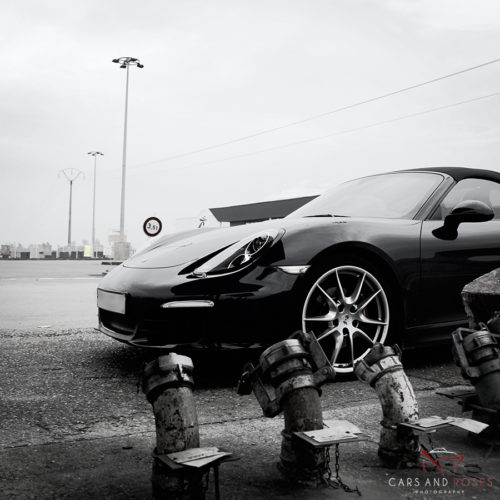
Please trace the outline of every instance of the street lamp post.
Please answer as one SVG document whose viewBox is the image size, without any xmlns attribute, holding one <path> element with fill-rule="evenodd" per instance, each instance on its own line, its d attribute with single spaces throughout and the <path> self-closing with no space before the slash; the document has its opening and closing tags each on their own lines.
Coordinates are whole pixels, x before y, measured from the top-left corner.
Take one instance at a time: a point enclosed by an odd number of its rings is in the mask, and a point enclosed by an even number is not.
<svg viewBox="0 0 500 500">
<path fill-rule="evenodd" d="M 70 187 L 69 206 L 69 210 L 68 233 L 68 244 L 70 256 L 71 256 L 71 228 L 72 206 L 72 186 L 74 181 L 81 175 L 83 176 L 83 172 L 77 169 L 71 168 L 67 168 L 69 169 L 64 169 L 60 171 L 66 178 L 69 182 Z"/>
<path fill-rule="evenodd" d="M 92 258 L 96 258 L 95 245 L 95 212 L 96 190 L 96 160 L 98 155 L 103 156 L 103 153 L 96 151 L 92 151 L 87 153 L 94 157 L 94 174 L 93 197 L 93 203 L 92 226 Z"/>
<path fill-rule="evenodd" d="M 126 75 L 125 109 L 124 128 L 123 153 L 122 166 L 122 175 L 121 198 L 120 227 L 120 242 L 124 242 L 124 219 L 125 197 L 125 185 L 126 163 L 127 133 L 128 96 L 129 76 L 129 66 L 137 66 L 139 69 L 144 67 L 137 58 L 127 57 L 120 57 L 122 58 L 113 59 L 112 63 L 119 63 L 121 68 L 127 70 Z"/>
</svg>

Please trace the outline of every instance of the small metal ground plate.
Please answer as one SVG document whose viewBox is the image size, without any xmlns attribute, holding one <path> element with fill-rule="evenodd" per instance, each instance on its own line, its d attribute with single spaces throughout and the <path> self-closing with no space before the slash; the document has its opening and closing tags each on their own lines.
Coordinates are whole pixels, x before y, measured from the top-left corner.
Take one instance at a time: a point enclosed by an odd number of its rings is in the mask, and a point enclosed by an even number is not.
<svg viewBox="0 0 500 500">
<path fill-rule="evenodd" d="M 179 452 L 162 455 L 153 454 L 154 458 L 161 462 L 172 470 L 178 470 L 187 467 L 199 469 L 206 467 L 211 467 L 219 464 L 230 457 L 231 453 L 222 451 L 215 447 L 210 447 L 206 448 L 194 448 Z"/>
<path fill-rule="evenodd" d="M 481 405 L 479 398 L 473 387 L 466 386 L 451 390 L 443 389 L 439 390 L 436 394 L 445 396 L 449 398 L 458 400 L 458 404 L 462 407 L 462 412 L 471 411 L 473 417 L 480 421 L 489 423 L 489 428 L 477 436 L 478 440 L 487 445 L 496 446 L 500 446 L 499 428 L 500 430 L 500 410 L 498 409 L 485 407 Z"/>
<path fill-rule="evenodd" d="M 311 431 L 296 432 L 293 434 L 294 438 L 302 441 L 315 448 L 320 448 L 329 447 L 333 445 L 341 443 L 365 441 L 369 439 L 369 436 L 363 433 L 353 424 L 344 420 L 338 420 L 334 421 L 325 421 L 325 428 Z"/>
<path fill-rule="evenodd" d="M 451 399 L 459 399 L 458 404 L 462 406 L 462 412 L 471 411 L 475 412 L 479 415 L 488 416 L 494 419 L 491 423 L 496 422 L 500 422 L 500 410 L 492 408 L 485 407 L 481 405 L 477 394 L 474 390 L 465 391 L 467 390 L 445 391 L 437 391 L 436 394 L 445 396 Z"/>
<path fill-rule="evenodd" d="M 468 386 L 459 386 L 461 387 L 439 389 L 441 390 L 437 391 L 436 390 L 436 394 L 441 395 L 447 397 L 451 399 L 463 399 L 476 398 L 477 396 L 474 387 Z"/>
<path fill-rule="evenodd" d="M 476 420 L 464 418 L 452 417 L 445 417 L 433 416 L 420 419 L 413 422 L 403 423 L 398 424 L 398 427 L 410 428 L 417 431 L 425 433 L 431 433 L 451 426 L 460 428 L 476 434 L 481 432 L 489 426 Z"/>
<path fill-rule="evenodd" d="M 153 455 L 154 459 L 167 467 L 172 475 L 189 473 L 188 474 L 200 477 L 205 474 L 209 474 L 213 468 L 215 493 L 215 499 L 220 500 L 219 471 L 219 467 L 222 462 L 226 460 L 231 460 L 231 453 L 219 449 L 215 447 L 207 447 L 205 448 L 193 448 L 179 452 L 169 454 L 159 455 L 154 450 Z"/>
</svg>

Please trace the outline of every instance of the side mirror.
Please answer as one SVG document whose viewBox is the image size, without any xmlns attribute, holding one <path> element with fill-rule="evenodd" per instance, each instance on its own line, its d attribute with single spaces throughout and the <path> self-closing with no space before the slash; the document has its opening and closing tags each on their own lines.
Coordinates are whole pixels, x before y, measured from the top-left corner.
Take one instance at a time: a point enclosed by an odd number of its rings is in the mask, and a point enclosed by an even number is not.
<svg viewBox="0 0 500 500">
<path fill-rule="evenodd" d="M 445 224 L 454 224 L 458 225 L 463 222 L 483 222 L 488 221 L 494 218 L 494 213 L 491 207 L 483 202 L 474 200 L 465 200 L 456 205 L 445 219 Z"/>
<path fill-rule="evenodd" d="M 458 235 L 458 227 L 461 223 L 468 222 L 483 222 L 488 221 L 494 218 L 494 212 L 486 203 L 476 200 L 464 200 L 455 206 L 449 214 L 445 218 L 444 225 L 432 231 L 435 236 L 441 239 L 450 240 L 456 239 Z"/>
</svg>

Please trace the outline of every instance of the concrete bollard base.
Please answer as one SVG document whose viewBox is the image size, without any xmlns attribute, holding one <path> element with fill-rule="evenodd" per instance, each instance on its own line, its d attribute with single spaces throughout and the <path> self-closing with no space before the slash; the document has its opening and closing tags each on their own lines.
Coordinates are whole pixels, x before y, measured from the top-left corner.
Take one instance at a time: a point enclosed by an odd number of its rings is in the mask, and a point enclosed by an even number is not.
<svg viewBox="0 0 500 500">
<path fill-rule="evenodd" d="M 179 472 L 173 471 L 163 464 L 158 460 L 154 460 L 153 464 L 151 481 L 152 485 L 152 498 L 155 500 L 205 500 L 205 490 L 203 486 L 203 478 L 195 471 L 189 475 L 185 470 Z"/>
<path fill-rule="evenodd" d="M 292 434 L 282 431 L 282 439 L 280 460 L 277 464 L 278 469 L 289 481 L 309 487 L 317 487 L 324 484 L 329 471 L 327 458 L 325 449 L 315 450 L 308 446 L 295 441 Z"/>
<path fill-rule="evenodd" d="M 418 464 L 420 457 L 421 449 L 418 437 L 413 431 L 404 429 L 395 430 L 382 428 L 380 436 L 380 442 L 378 451 L 378 455 L 381 462 L 385 467 L 401 469 L 402 468 L 410 468 Z"/>
<path fill-rule="evenodd" d="M 291 438 L 294 432 L 317 430 L 323 428 L 323 422 L 321 404 L 318 389 L 309 387 L 295 390 L 284 398 L 283 405 L 285 428 L 282 433 L 282 441 L 279 470 L 288 478 L 296 482 L 319 484 L 328 470 L 328 465 L 325 450 L 315 450 Z"/>
<path fill-rule="evenodd" d="M 362 382 L 369 383 L 375 390 L 380 401 L 383 413 L 382 429 L 381 429 L 378 454 L 383 464 L 388 467 L 406 468 L 418 463 L 420 448 L 418 436 L 410 429 L 404 429 L 399 424 L 417 421 L 419 416 L 417 401 L 411 384 L 404 371 L 399 356 L 395 353 L 400 352 L 398 347 L 393 348 L 379 344 L 375 344 L 366 357 L 355 366 L 355 374 Z"/>
<path fill-rule="evenodd" d="M 143 381 L 143 390 L 152 406 L 154 412 L 156 428 L 156 448 L 153 455 L 152 480 L 153 498 L 171 500 L 175 499 L 184 500 L 205 498 L 204 491 L 202 487 L 202 475 L 197 471 L 173 470 L 160 461 L 157 457 L 194 448 L 198 448 L 200 444 L 197 414 L 192 388 L 194 384 L 192 377 L 193 365 L 190 358 L 172 353 L 161 357 L 146 366 Z"/>
</svg>

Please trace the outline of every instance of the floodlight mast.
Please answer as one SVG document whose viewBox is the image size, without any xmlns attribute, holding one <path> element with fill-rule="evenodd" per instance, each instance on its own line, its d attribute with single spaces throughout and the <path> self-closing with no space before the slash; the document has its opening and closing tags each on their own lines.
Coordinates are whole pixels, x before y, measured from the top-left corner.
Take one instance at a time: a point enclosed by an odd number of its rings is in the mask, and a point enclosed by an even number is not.
<svg viewBox="0 0 500 500">
<path fill-rule="evenodd" d="M 84 176 L 83 172 L 77 169 L 71 168 L 67 168 L 69 169 L 64 169 L 60 171 L 66 178 L 69 182 L 70 189 L 69 204 L 69 210 L 68 233 L 68 245 L 70 248 L 70 254 L 71 252 L 71 228 L 72 206 L 72 189 L 73 181 L 77 180 L 80 176 Z"/>
<path fill-rule="evenodd" d="M 92 258 L 96 258 L 95 243 L 95 213 L 96 191 L 96 160 L 98 155 L 103 156 L 103 153 L 98 151 L 91 151 L 86 154 L 94 156 L 94 172 L 93 195 L 93 202 L 92 225 Z"/>
<path fill-rule="evenodd" d="M 121 57 L 112 60 L 112 62 L 120 64 L 120 68 L 127 70 L 126 75 L 125 107 L 124 128 L 123 153 L 122 166 L 122 175 L 121 198 L 120 225 L 120 242 L 124 242 L 124 220 L 125 198 L 126 161 L 127 143 L 128 94 L 129 80 L 129 66 L 135 66 L 139 68 L 144 67 L 137 58 L 127 57 Z"/>
</svg>

